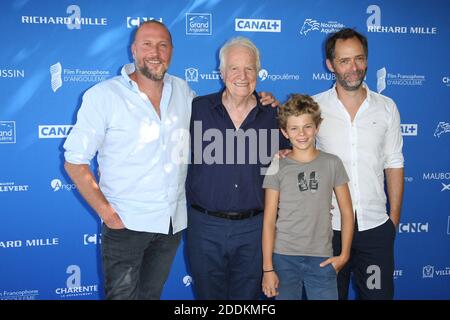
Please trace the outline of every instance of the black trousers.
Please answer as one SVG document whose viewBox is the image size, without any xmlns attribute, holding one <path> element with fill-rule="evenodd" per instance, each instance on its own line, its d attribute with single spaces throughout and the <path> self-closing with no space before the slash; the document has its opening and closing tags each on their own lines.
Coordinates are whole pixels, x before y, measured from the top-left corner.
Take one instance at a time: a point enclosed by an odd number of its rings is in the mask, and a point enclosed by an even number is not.
<svg viewBox="0 0 450 320">
<path fill-rule="evenodd" d="M 355 231 L 352 243 L 351 254 L 349 261 L 343 269 L 338 274 L 338 292 L 339 300 L 347 300 L 348 296 L 350 280 L 352 275 L 357 297 L 357 299 L 366 300 L 392 300 L 394 295 L 394 285 L 393 281 L 394 265 L 394 242 L 396 233 L 396 229 L 390 218 L 385 223 L 375 228 L 364 231 L 358 231 L 357 226 L 357 222 L 355 222 Z M 339 255 L 341 251 L 341 231 L 334 231 L 333 242 L 333 247 L 334 255 Z"/>
<path fill-rule="evenodd" d="M 121 229 L 117 230 L 108 228 L 103 222 L 102 227 L 102 257 L 104 278 L 105 298 L 108 300 L 156 300 L 160 299 L 164 284 L 168 276 L 181 239 L 181 231 L 173 235 L 172 225 L 170 225 L 169 235 L 156 233 L 134 231 L 127 229 Z"/>
</svg>

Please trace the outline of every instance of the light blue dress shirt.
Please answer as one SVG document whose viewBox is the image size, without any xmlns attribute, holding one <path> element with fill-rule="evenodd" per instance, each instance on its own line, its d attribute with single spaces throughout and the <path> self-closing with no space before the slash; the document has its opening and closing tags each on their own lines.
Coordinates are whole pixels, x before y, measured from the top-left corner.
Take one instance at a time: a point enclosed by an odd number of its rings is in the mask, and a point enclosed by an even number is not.
<svg viewBox="0 0 450 320">
<path fill-rule="evenodd" d="M 121 75 L 97 84 L 84 94 L 82 104 L 77 116 L 77 121 L 64 144 L 66 162 L 77 164 L 89 164 L 96 154 L 100 173 L 99 185 L 106 198 L 119 215 L 127 229 L 167 234 L 169 230 L 169 225 L 171 218 L 174 234 L 187 226 L 185 187 L 189 149 L 189 129 L 192 100 L 195 94 L 184 80 L 167 74 L 163 78 L 164 84 L 160 105 L 161 120 L 148 98 L 128 76 L 135 70 L 134 64 L 127 64 L 122 68 Z"/>
</svg>

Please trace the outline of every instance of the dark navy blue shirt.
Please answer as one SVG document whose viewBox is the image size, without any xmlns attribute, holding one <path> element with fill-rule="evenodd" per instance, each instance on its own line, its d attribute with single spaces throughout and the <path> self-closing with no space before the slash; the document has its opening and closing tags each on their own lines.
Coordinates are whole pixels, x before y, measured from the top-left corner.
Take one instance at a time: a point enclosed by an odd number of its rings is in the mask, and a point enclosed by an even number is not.
<svg viewBox="0 0 450 320">
<path fill-rule="evenodd" d="M 276 117 L 277 109 L 270 106 L 262 106 L 256 93 L 257 105 L 250 112 L 237 131 L 226 109 L 222 103 L 223 90 L 218 93 L 197 97 L 193 100 L 190 130 L 191 138 L 191 157 L 186 185 L 188 202 L 212 211 L 236 212 L 264 208 L 264 195 L 262 185 L 264 177 L 264 168 L 268 167 L 273 156 L 280 147 L 286 148 L 290 143 L 280 134 Z"/>
</svg>

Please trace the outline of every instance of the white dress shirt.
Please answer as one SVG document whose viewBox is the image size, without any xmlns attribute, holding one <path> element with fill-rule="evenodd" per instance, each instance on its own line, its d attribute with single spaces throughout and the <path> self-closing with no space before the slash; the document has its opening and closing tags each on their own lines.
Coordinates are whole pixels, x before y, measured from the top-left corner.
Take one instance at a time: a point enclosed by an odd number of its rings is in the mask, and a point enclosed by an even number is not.
<svg viewBox="0 0 450 320">
<path fill-rule="evenodd" d="M 97 84 L 84 94 L 82 104 L 78 114 L 76 123 L 64 144 L 66 161 L 75 164 L 89 164 L 96 154 L 100 173 L 99 186 L 105 196 L 122 220 L 126 228 L 132 230 L 168 234 L 170 219 L 175 233 L 187 227 L 185 188 L 189 142 L 189 129 L 192 101 L 194 93 L 183 79 L 165 74 L 162 96 L 160 104 L 161 119 L 157 114 L 148 97 L 140 91 L 136 83 L 128 77 L 135 69 L 134 64 L 129 64 L 122 67 L 121 75 Z"/>
<path fill-rule="evenodd" d="M 384 189 L 384 168 L 402 168 L 404 161 L 402 150 L 403 143 L 400 126 L 400 116 L 396 106 L 392 99 L 369 90 L 364 82 L 363 87 L 367 89 L 367 97 L 361 105 L 353 121 L 342 103 L 338 98 L 335 86 L 329 90 L 318 94 L 313 97 L 321 108 L 323 121 L 320 127 L 317 137 L 317 148 L 336 155 L 340 157 L 350 178 L 349 185 L 354 210 L 356 211 L 359 231 L 371 229 L 383 224 L 389 218 L 386 211 L 386 195 Z M 334 230 L 341 230 L 341 220 L 339 208 L 334 195 L 333 196 L 332 224 Z"/>
</svg>

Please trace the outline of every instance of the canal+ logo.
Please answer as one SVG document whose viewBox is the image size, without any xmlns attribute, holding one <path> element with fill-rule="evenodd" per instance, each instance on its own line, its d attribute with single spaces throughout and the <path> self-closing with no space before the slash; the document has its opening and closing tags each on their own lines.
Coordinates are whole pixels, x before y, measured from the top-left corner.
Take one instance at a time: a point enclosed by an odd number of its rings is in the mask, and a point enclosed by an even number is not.
<svg viewBox="0 0 450 320">
<path fill-rule="evenodd" d="M 73 127 L 73 125 L 39 125 L 38 128 L 39 139 L 56 138 L 64 138 L 68 136 L 71 131 Z"/>
<path fill-rule="evenodd" d="M 250 32 L 281 32 L 281 20 L 258 19 L 247 19 L 235 18 L 235 31 Z"/>
<path fill-rule="evenodd" d="M 418 124 L 401 124 L 401 130 L 402 136 L 417 136 L 418 132 Z"/>
</svg>

